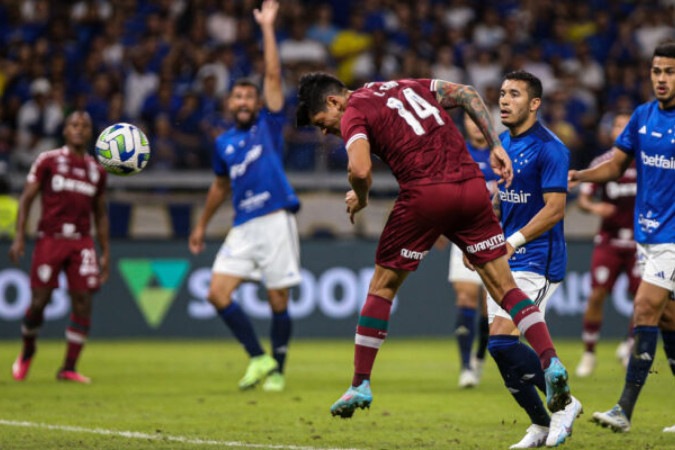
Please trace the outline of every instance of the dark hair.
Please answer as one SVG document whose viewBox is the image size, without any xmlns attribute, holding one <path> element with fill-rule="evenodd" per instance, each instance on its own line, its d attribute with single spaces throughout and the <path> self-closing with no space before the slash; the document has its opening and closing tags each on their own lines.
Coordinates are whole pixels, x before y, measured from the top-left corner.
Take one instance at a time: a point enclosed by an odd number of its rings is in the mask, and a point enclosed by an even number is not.
<svg viewBox="0 0 675 450">
<path fill-rule="evenodd" d="M 325 99 L 329 95 L 335 95 L 343 93 L 347 88 L 344 83 L 332 75 L 320 72 L 305 74 L 300 78 L 298 92 L 298 98 L 299 102 L 296 114 L 296 126 L 299 127 L 312 124 L 310 120 L 312 116 L 325 109 L 326 105 Z"/>
<path fill-rule="evenodd" d="M 653 57 L 658 57 L 675 58 L 675 41 L 668 41 L 660 44 L 655 48 L 654 52 Z"/>
<path fill-rule="evenodd" d="M 542 84 L 540 79 L 531 73 L 524 71 L 520 70 L 518 71 L 513 71 L 506 74 L 503 79 L 506 80 L 515 80 L 524 81 L 527 85 L 527 89 L 530 99 L 535 98 L 543 98 L 543 89 Z"/>
<path fill-rule="evenodd" d="M 260 86 L 252 80 L 248 78 L 243 77 L 238 79 L 234 82 L 230 91 L 231 92 L 237 87 L 253 87 L 256 91 L 256 92 L 259 96 L 261 92 Z"/>
</svg>

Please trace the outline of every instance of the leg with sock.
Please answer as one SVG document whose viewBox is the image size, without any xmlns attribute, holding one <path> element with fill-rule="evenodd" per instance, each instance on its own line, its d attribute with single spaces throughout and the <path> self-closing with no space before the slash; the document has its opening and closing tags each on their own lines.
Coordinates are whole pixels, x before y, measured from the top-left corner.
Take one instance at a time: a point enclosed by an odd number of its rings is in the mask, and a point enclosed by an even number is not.
<svg viewBox="0 0 675 450">
<path fill-rule="evenodd" d="M 461 364 L 462 369 L 471 369 L 470 363 L 472 346 L 475 335 L 475 318 L 476 312 L 474 308 L 460 307 L 457 310 L 456 324 L 454 333 L 457 339 L 460 352 Z"/>
<path fill-rule="evenodd" d="M 278 369 L 277 361 L 270 356 L 265 354 L 256 334 L 251 322 L 246 314 L 236 302 L 233 302 L 224 308 L 217 311 L 219 315 L 232 332 L 251 358 L 244 376 L 239 382 L 239 388 L 243 390 L 253 388 L 261 381 L 271 373 Z"/>
<path fill-rule="evenodd" d="M 350 388 L 330 407 L 331 415 L 350 419 L 356 409 L 369 407 L 372 401 L 372 393 L 370 387 L 370 378 L 375 359 L 379 349 L 386 338 L 392 303 L 391 301 L 377 295 L 369 294 L 359 316 L 355 338 L 354 367 L 354 374 Z"/>
<path fill-rule="evenodd" d="M 658 326 L 636 326 L 635 331 L 635 339 L 634 348 L 629 361 L 623 390 L 617 405 L 605 412 L 594 412 L 591 420 L 604 427 L 608 427 L 617 432 L 626 432 L 630 430 L 632 414 L 641 390 L 645 383 L 655 355 L 658 336 Z"/>
<path fill-rule="evenodd" d="M 66 354 L 63 366 L 57 374 L 57 379 L 82 383 L 90 383 L 90 379 L 80 374 L 76 370 L 76 365 L 87 339 L 89 333 L 91 320 L 89 315 L 82 316 L 72 313 L 70 317 L 70 322 L 66 330 L 65 334 L 67 345 Z"/>
<path fill-rule="evenodd" d="M 287 310 L 280 312 L 273 312 L 272 316 L 271 329 L 270 333 L 273 357 L 277 363 L 278 369 L 267 377 L 263 385 L 263 390 L 267 391 L 276 392 L 282 391 L 285 386 L 284 370 L 288 347 L 292 331 L 292 322 Z"/>
<path fill-rule="evenodd" d="M 44 308 L 37 308 L 29 307 L 26 311 L 22 322 L 21 331 L 23 344 L 21 352 L 15 361 L 12 366 L 12 375 L 15 380 L 19 381 L 23 380 L 27 377 L 31 362 L 36 350 L 36 341 L 41 327 L 44 320 Z"/>
<path fill-rule="evenodd" d="M 539 357 L 540 362 L 545 372 L 547 403 L 548 409 L 552 412 L 562 411 L 572 401 L 569 387 L 567 383 L 568 377 L 567 371 L 558 358 L 542 313 L 536 305 L 527 296 L 522 290 L 515 288 L 506 293 L 500 304 L 509 314 L 521 333 L 525 337 Z"/>
</svg>

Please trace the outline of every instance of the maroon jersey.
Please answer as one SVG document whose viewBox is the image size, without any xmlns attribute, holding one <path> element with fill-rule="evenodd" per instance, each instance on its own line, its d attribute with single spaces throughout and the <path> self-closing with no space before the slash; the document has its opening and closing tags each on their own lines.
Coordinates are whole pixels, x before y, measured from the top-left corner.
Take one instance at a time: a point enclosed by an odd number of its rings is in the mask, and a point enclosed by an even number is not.
<svg viewBox="0 0 675 450">
<path fill-rule="evenodd" d="M 351 94 L 341 122 L 342 136 L 348 148 L 354 140 L 365 139 L 370 143 L 371 151 L 386 163 L 402 188 L 415 185 L 455 182 L 483 176 L 467 149 L 463 137 L 449 116 L 436 100 L 435 87 L 438 80 L 422 79 L 405 79 L 396 81 L 369 83 Z"/>
<path fill-rule="evenodd" d="M 634 220 L 634 211 L 637 185 L 635 164 L 634 160 L 629 167 L 619 179 L 604 184 L 584 183 L 581 187 L 582 192 L 589 195 L 596 195 L 604 202 L 611 204 L 616 207 L 614 214 L 602 220 L 601 225 L 595 240 L 596 244 L 609 244 L 620 247 L 631 248 L 635 247 L 633 232 Z M 590 167 L 596 166 L 612 157 L 611 150 L 592 160 Z"/>
<path fill-rule="evenodd" d="M 71 237 L 90 236 L 91 218 L 96 198 L 102 193 L 106 183 L 106 173 L 93 157 L 88 155 L 82 156 L 76 155 L 65 146 L 58 149 L 51 150 L 40 154 L 32 166 L 27 179 L 29 183 L 38 182 L 41 187 L 42 214 L 38 227 L 38 236 Z"/>
</svg>

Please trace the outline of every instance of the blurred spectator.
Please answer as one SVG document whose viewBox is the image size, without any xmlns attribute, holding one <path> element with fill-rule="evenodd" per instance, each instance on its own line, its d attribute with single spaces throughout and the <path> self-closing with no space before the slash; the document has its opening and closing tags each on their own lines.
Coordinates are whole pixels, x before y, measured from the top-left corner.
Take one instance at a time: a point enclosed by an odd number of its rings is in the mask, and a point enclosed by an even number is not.
<svg viewBox="0 0 675 450">
<path fill-rule="evenodd" d="M 62 105 L 53 100 L 51 95 L 52 89 L 51 84 L 46 78 L 38 78 L 31 83 L 30 87 L 31 99 L 22 105 L 18 112 L 17 124 L 16 149 L 14 153 L 15 163 L 23 169 L 28 168 L 39 153 L 46 150 L 56 148 L 59 142 L 64 118 Z"/>
<path fill-rule="evenodd" d="M 208 34 L 213 41 L 217 44 L 229 44 L 234 43 L 237 37 L 236 33 L 237 29 L 237 13 L 235 0 L 221 0 L 217 2 L 219 6 L 217 10 L 209 15 L 206 24 Z"/>
<path fill-rule="evenodd" d="M 449 28 L 460 30 L 473 22 L 476 17 L 476 11 L 467 0 L 451 0 L 448 7 L 445 10 L 443 18 L 445 25 Z M 442 5 L 441 1 L 438 5 Z"/>
<path fill-rule="evenodd" d="M 16 223 L 19 206 L 19 201 L 11 195 L 11 187 L 9 182 L 6 163 L 0 161 L 0 241 L 4 241 L 13 240 L 16 229 Z"/>
<path fill-rule="evenodd" d="M 432 64 L 432 77 L 438 79 L 459 83 L 465 83 L 465 73 L 459 66 L 455 65 L 453 49 L 448 46 L 443 46 L 437 50 L 437 58 L 434 64 Z"/>
<path fill-rule="evenodd" d="M 308 37 L 306 31 L 308 26 L 303 20 L 297 19 L 292 23 L 290 37 L 280 42 L 279 47 L 279 56 L 283 65 L 294 65 L 301 64 L 306 65 L 314 70 L 318 70 L 324 68 L 328 61 L 328 53 L 323 44 Z"/>
<path fill-rule="evenodd" d="M 367 81 L 380 81 L 392 79 L 398 71 L 399 67 L 398 61 L 392 54 L 388 52 L 386 35 L 383 30 L 376 30 L 372 35 L 373 41 L 370 49 L 358 55 L 355 60 L 353 68 L 354 83 L 359 86 Z"/>
<path fill-rule="evenodd" d="M 331 5 L 327 3 L 322 3 L 315 9 L 315 18 L 309 27 L 307 33 L 307 37 L 322 44 L 328 49 L 340 30 L 333 22 L 333 9 Z"/>
<path fill-rule="evenodd" d="M 650 7 L 645 6 L 641 6 L 637 11 L 633 18 L 638 24 L 635 30 L 635 37 L 640 51 L 640 55 L 643 60 L 650 60 L 652 56 L 654 48 L 660 43 L 670 39 L 675 38 L 675 28 L 673 25 L 673 17 L 662 10 L 654 6 Z"/>
<path fill-rule="evenodd" d="M 155 117 L 152 127 L 153 132 L 151 133 L 149 138 L 152 151 L 152 156 L 148 168 L 154 171 L 164 171 L 173 170 L 179 168 L 178 159 L 178 150 L 173 139 L 171 121 L 168 115 L 164 114 L 160 114 Z"/>
<path fill-rule="evenodd" d="M 479 49 L 475 49 L 475 56 L 470 59 L 466 66 L 466 71 L 469 83 L 477 89 L 481 95 L 484 95 L 486 86 L 496 84 L 498 84 L 502 77 L 503 71 L 502 67 L 494 55 L 487 49 Z"/>
<path fill-rule="evenodd" d="M 349 86 L 353 84 L 354 79 L 353 72 L 353 67 L 358 55 L 370 48 L 372 42 L 372 38 L 365 30 L 365 18 L 361 10 L 356 9 L 351 12 L 350 17 L 349 28 L 340 31 L 336 36 L 330 48 L 331 54 L 337 63 L 336 74 L 339 78 Z"/>
<path fill-rule="evenodd" d="M 481 48 L 490 49 L 494 49 L 505 39 L 506 35 L 505 30 L 501 24 L 501 19 L 495 9 L 488 7 L 483 11 L 482 20 L 477 23 L 473 30 L 472 36 L 474 45 Z"/>
<path fill-rule="evenodd" d="M 133 120 L 137 119 L 140 115 L 141 109 L 146 98 L 154 92 L 157 88 L 159 82 L 158 75 L 147 70 L 148 56 L 141 48 L 137 48 L 132 49 L 130 54 L 129 69 L 126 77 L 124 89 L 125 95 L 125 113 Z"/>
</svg>

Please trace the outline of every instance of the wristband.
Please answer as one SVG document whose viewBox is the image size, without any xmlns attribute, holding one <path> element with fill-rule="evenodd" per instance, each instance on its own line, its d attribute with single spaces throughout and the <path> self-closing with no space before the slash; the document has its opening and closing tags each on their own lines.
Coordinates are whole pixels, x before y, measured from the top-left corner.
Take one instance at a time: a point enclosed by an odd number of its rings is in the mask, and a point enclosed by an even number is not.
<svg viewBox="0 0 675 450">
<path fill-rule="evenodd" d="M 507 238 L 507 242 L 514 248 L 514 250 L 523 245 L 527 242 L 525 238 L 522 233 L 518 231 L 518 232 L 513 233 L 512 235 Z"/>
</svg>

